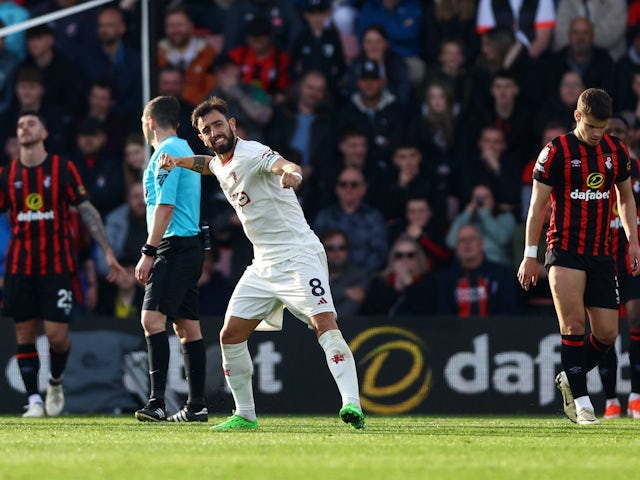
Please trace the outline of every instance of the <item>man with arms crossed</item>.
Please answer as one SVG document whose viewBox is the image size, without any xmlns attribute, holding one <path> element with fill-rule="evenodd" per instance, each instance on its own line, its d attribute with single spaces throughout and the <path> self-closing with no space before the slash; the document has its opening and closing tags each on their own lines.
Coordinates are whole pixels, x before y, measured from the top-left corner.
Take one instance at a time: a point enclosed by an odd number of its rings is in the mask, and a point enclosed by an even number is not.
<svg viewBox="0 0 640 480">
<path fill-rule="evenodd" d="M 258 428 L 252 388 L 253 365 L 246 341 L 262 320 L 271 328 L 281 329 L 283 306 L 313 328 L 325 353 L 327 363 L 342 397 L 341 419 L 356 429 L 364 428 L 365 420 L 360 406 L 358 382 L 354 358 L 336 323 L 336 313 L 329 286 L 327 262 L 322 244 L 307 224 L 294 191 L 302 182 L 301 168 L 264 145 L 236 137 L 235 118 L 229 118 L 226 103 L 218 97 L 212 97 L 197 106 L 192 115 L 192 124 L 198 129 L 200 138 L 217 155 L 176 158 L 165 154 L 159 160 L 160 168 L 170 170 L 178 166 L 204 174 L 215 174 L 227 198 L 236 211 L 246 234 L 254 246 L 254 260 L 238 282 L 228 306 L 220 336 L 225 377 L 234 397 L 236 410 L 228 420 L 211 428 L 221 430 Z"/>
<path fill-rule="evenodd" d="M 545 262 L 561 334 L 561 359 L 563 370 L 555 379 L 562 394 L 564 411 L 570 420 L 581 425 L 598 424 L 587 390 L 586 373 L 597 365 L 603 356 L 614 343 L 618 333 L 618 319 L 619 297 L 615 267 L 610 244 L 610 225 L 612 189 L 615 185 L 621 221 L 629 241 L 629 260 L 633 276 L 638 275 L 640 252 L 636 222 L 637 211 L 630 181 L 631 164 L 627 148 L 620 140 L 604 133 L 612 111 L 611 97 L 603 90 L 591 88 L 580 94 L 574 116 L 577 125 L 573 131 L 555 138 L 540 151 L 533 174 L 533 189 L 527 218 L 524 256 L 517 274 L 521 285 L 526 291 L 537 282 L 536 254 L 547 201 L 551 200 L 552 209 Z M 590 321 L 591 333 L 585 340 L 585 309 Z"/>
<path fill-rule="evenodd" d="M 141 257 L 135 269 L 135 277 L 145 288 L 141 319 L 147 343 L 150 380 L 150 397 L 146 406 L 134 413 L 139 421 L 208 422 L 208 413 L 204 398 L 206 353 L 199 322 L 199 302 L 197 282 L 201 274 L 204 256 L 199 227 L 200 215 L 201 180 L 198 174 L 183 170 L 172 172 L 158 169 L 157 158 L 164 153 L 175 155 L 194 155 L 186 140 L 178 138 L 176 132 L 180 117 L 180 104 L 174 96 L 159 96 L 150 101 L 145 108 L 141 119 L 143 132 L 148 143 L 154 147 L 154 152 L 143 174 L 147 212 L 147 241 L 141 250 Z M 165 410 L 165 392 L 170 352 L 166 327 L 167 317 L 173 321 L 174 330 L 181 343 L 188 386 L 187 404 L 180 410 L 167 418 Z"/>
</svg>

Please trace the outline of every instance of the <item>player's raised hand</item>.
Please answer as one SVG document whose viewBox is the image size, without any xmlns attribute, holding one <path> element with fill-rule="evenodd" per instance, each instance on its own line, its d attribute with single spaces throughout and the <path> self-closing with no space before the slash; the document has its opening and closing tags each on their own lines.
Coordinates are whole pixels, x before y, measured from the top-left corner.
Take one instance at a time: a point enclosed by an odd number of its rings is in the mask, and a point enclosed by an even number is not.
<svg viewBox="0 0 640 480">
<path fill-rule="evenodd" d="M 165 170 L 170 171 L 174 168 L 176 167 L 176 163 L 173 157 L 167 153 L 161 153 L 158 159 L 158 167 Z"/>
<path fill-rule="evenodd" d="M 297 172 L 292 172 L 284 171 L 281 176 L 280 183 L 283 188 L 292 188 L 296 189 L 302 182 L 303 178 L 301 174 Z"/>
</svg>

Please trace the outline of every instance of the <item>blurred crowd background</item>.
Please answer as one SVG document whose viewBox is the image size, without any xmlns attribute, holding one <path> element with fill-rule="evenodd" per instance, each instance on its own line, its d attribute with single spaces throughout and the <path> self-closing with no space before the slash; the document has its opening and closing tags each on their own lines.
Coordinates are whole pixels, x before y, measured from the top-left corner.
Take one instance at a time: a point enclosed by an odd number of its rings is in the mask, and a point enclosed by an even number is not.
<svg viewBox="0 0 640 480">
<path fill-rule="evenodd" d="M 197 153 L 207 153 L 189 119 L 194 106 L 212 94 L 226 98 L 241 137 L 262 142 L 303 167 L 304 183 L 297 193 L 307 219 L 325 245 L 338 315 L 383 315 L 442 314 L 468 316 L 552 314 L 553 308 L 542 265 L 540 285 L 527 293 L 519 289 L 514 275 L 522 257 L 524 228 L 534 162 L 541 148 L 550 139 L 571 129 L 577 97 L 587 87 L 605 88 L 612 96 L 619 125 L 616 131 L 636 158 L 640 147 L 640 0 L 198 0 L 154 1 L 152 95 L 175 95 L 182 102 L 183 118 L 179 132 Z M 5 165 L 20 152 L 14 129 L 17 115 L 23 109 L 39 110 L 48 123 L 47 151 L 70 157 L 79 169 L 91 199 L 104 218 L 109 238 L 130 277 L 113 286 L 104 281 L 107 266 L 79 221 L 74 231 L 79 269 L 76 293 L 79 311 L 138 319 L 142 292 L 132 275 L 146 237 L 144 194 L 140 179 L 147 157 L 139 123 L 142 109 L 141 6 L 137 0 L 121 0 L 0 38 L 0 165 Z M 253 255 L 234 212 L 212 178 L 203 178 L 202 216 L 211 226 L 215 249 L 206 259 L 200 284 L 203 315 L 222 314 L 234 285 Z M 0 0 L 0 27 L 83 3 L 79 0 Z M 4 251 L 9 233 L 5 216 L 0 217 L 0 251 Z"/>
</svg>

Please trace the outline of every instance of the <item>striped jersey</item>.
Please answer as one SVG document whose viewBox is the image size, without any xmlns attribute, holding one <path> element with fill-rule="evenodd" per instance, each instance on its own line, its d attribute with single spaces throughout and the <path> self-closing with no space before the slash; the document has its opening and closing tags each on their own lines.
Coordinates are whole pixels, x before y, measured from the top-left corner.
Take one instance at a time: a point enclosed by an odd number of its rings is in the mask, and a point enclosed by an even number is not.
<svg viewBox="0 0 640 480">
<path fill-rule="evenodd" d="M 556 248 L 581 255 L 598 256 L 611 256 L 610 239 L 610 221 L 612 205 L 615 200 L 613 190 L 614 184 L 630 178 L 631 162 L 627 148 L 618 138 L 605 134 L 597 146 L 590 146 L 580 140 L 571 132 L 555 138 L 544 147 L 538 156 L 533 174 L 534 179 L 552 187 L 551 198 L 552 211 L 549 228 L 547 232 L 547 249 Z"/>
<path fill-rule="evenodd" d="M 0 170 L 0 210 L 7 210 L 11 233 L 6 259 L 6 274 L 41 275 L 75 272 L 75 258 L 73 252 L 73 241 L 70 229 L 70 206 L 79 204 L 88 199 L 87 193 L 77 170 L 71 161 L 61 159 L 56 155 L 48 155 L 43 163 L 35 167 L 27 167 L 15 159 Z"/>
<path fill-rule="evenodd" d="M 612 253 L 614 257 L 618 276 L 625 275 L 632 275 L 628 253 L 628 242 L 619 214 L 616 201 L 612 201 L 612 211 L 610 224 Z M 631 170 L 632 187 L 637 207 L 640 207 L 640 160 L 636 159 L 632 159 Z M 636 216 L 636 224 L 640 226 L 640 216 Z"/>
</svg>

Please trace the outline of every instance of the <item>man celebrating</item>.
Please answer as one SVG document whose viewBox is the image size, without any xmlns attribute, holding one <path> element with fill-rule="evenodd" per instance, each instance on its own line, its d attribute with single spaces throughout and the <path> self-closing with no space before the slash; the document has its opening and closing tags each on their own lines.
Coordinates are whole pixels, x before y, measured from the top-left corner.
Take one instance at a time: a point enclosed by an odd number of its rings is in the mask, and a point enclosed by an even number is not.
<svg viewBox="0 0 640 480">
<path fill-rule="evenodd" d="M 225 377 L 234 397 L 236 407 L 234 415 L 213 429 L 253 429 L 258 427 L 252 388 L 253 365 L 246 341 L 262 320 L 273 329 L 281 329 L 283 306 L 313 329 L 325 354 L 327 363 L 342 397 L 341 419 L 356 429 L 364 428 L 365 420 L 360 405 L 358 382 L 354 358 L 336 323 L 336 313 L 330 289 L 326 255 L 322 243 L 309 227 L 293 190 L 301 184 L 303 178 L 299 166 L 285 159 L 265 145 L 236 137 L 235 118 L 229 118 L 226 102 L 218 97 L 212 97 L 197 106 L 192 115 L 192 124 L 199 130 L 201 140 L 216 153 L 216 157 L 196 156 L 178 158 L 168 155 L 160 156 L 159 167 L 170 171 L 178 166 L 204 174 L 215 174 L 227 199 L 235 209 L 247 236 L 254 246 L 254 260 L 238 282 L 228 306 L 220 336 Z"/>
</svg>

